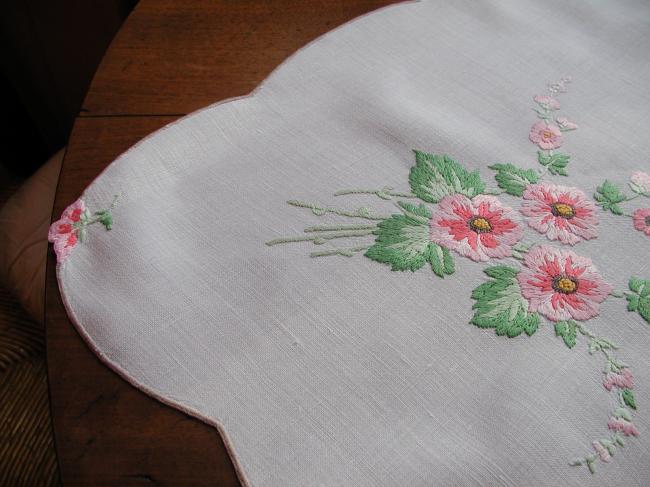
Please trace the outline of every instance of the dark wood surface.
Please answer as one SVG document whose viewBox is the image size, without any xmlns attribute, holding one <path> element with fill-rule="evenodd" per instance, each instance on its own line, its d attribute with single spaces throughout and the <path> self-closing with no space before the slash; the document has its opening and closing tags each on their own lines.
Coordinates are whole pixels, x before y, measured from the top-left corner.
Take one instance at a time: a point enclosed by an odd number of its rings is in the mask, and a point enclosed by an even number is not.
<svg viewBox="0 0 650 487">
<path fill-rule="evenodd" d="M 219 100 L 249 93 L 284 59 L 311 40 L 355 17 L 395 1 L 386 0 L 141 0 L 114 40 L 96 74 L 73 130 L 60 177 L 53 214 L 57 217 L 112 160 L 143 137 L 182 115 Z M 48 370 L 54 428 L 63 486 L 101 486 L 184 485 L 237 486 L 239 482 L 222 440 L 215 429 L 152 399 L 124 381 L 101 363 L 80 338 L 65 313 L 56 282 L 54 256 L 50 249 L 47 278 L 46 309 Z"/>
</svg>

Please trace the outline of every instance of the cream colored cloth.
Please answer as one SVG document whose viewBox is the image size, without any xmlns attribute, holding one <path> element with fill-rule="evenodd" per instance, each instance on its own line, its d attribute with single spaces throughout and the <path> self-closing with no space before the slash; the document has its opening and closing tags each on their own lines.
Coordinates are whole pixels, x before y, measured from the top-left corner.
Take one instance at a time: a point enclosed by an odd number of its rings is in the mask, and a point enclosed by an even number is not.
<svg viewBox="0 0 650 487">
<path fill-rule="evenodd" d="M 354 210 L 365 206 L 371 214 L 402 214 L 394 202 L 371 194 L 333 195 L 337 190 L 392 188 L 409 194 L 409 171 L 415 163 L 414 150 L 448 155 L 469 170 L 477 170 L 489 189 L 498 189 L 491 165 L 508 162 L 525 169 L 543 169 L 529 133 L 536 120 L 534 95 L 553 95 L 546 83 L 572 76 L 568 92 L 558 94 L 563 113 L 580 129 L 565 133 L 561 153 L 571 154 L 567 177 L 547 173 L 545 182 L 581 188 L 588 200 L 606 178 L 631 195 L 626 183 L 633 172 L 650 172 L 650 56 L 650 7 L 643 1 L 470 1 L 410 3 L 387 8 L 357 20 L 319 39 L 287 61 L 251 96 L 207 108 L 161 130 L 119 157 L 82 195 L 90 212 L 104 208 L 120 193 L 110 232 L 95 223 L 58 268 L 59 284 L 71 318 L 100 357 L 129 380 L 156 397 L 222 428 L 246 482 L 253 486 L 647 486 L 650 478 L 650 328 L 637 311 L 626 311 L 626 299 L 609 296 L 586 326 L 620 345 L 613 353 L 632 370 L 637 411 L 627 408 L 639 435 L 624 436 L 625 444 L 610 461 L 591 442 L 610 439 L 609 419 L 620 406 L 619 388 L 603 388 L 603 353 L 588 354 L 589 337 L 580 334 L 570 350 L 545 318 L 534 335 L 509 338 L 470 324 L 473 314 L 472 290 L 490 280 L 482 271 L 490 265 L 523 266 L 511 257 L 477 263 L 452 251 L 456 272 L 439 279 L 428 264 L 416 272 L 399 272 L 358 252 L 352 256 L 309 257 L 309 253 L 346 246 L 339 238 L 321 245 L 305 242 L 267 246 L 265 242 L 290 235 L 305 236 L 307 227 L 371 222 L 287 205 L 289 199 Z M 631 275 L 650 279 L 650 237 L 635 229 L 631 217 L 595 207 L 598 236 L 570 247 L 530 229 L 520 211 L 521 198 L 502 193 L 497 199 L 512 208 L 528 242 L 588 256 L 615 293 L 627 291 Z M 568 466 L 573 459 L 597 455 L 594 475 L 584 466 Z M 626 213 L 649 204 L 643 196 L 623 204 Z M 352 246 L 372 245 L 374 235 L 352 237 Z"/>
</svg>

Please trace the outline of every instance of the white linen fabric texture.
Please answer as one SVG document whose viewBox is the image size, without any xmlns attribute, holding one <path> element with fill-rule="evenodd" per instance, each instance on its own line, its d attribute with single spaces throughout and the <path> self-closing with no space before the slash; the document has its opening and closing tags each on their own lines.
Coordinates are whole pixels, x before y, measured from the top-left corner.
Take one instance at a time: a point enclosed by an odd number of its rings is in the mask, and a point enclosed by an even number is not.
<svg viewBox="0 0 650 487">
<path fill-rule="evenodd" d="M 250 96 L 209 107 L 159 131 L 121 156 L 83 193 L 88 208 L 103 209 L 115 194 L 121 194 L 110 233 L 96 226 L 58 269 L 60 288 L 72 319 L 101 358 L 142 389 L 225 430 L 245 482 L 252 486 L 642 486 L 650 485 L 650 328 L 637 313 L 627 312 L 624 299 L 609 298 L 589 327 L 621 345 L 616 355 L 634 370 L 639 438 L 630 438 L 609 464 L 599 463 L 596 474 L 568 462 L 592 452 L 591 441 L 608 436 L 607 420 L 616 398 L 602 387 L 602 359 L 588 354 L 583 336 L 570 351 L 545 320 L 532 337 L 505 338 L 471 324 L 471 291 L 485 280 L 484 266 L 454 254 L 457 270 L 443 281 L 425 267 L 416 272 L 398 272 L 362 256 L 310 258 L 308 252 L 324 249 L 308 242 L 267 247 L 265 241 L 302 232 L 309 225 L 342 222 L 338 215 L 320 216 L 285 204 L 291 198 L 350 208 L 367 206 L 379 213 L 398 213 L 393 203 L 367 195 L 332 197 L 336 190 L 352 187 L 382 188 L 385 184 L 406 191 L 415 149 L 448 155 L 496 186 L 488 165 L 503 161 L 534 169 L 539 167 L 528 133 L 536 119 L 531 96 L 546 93 L 547 83 L 568 75 L 574 80 L 561 99 L 563 109 L 581 128 L 567 135 L 563 151 L 572 155 L 568 178 L 552 177 L 554 183 L 580 187 L 589 195 L 607 178 L 623 187 L 633 171 L 650 169 L 650 4 L 644 1 L 513 1 L 437 1 L 400 4 L 364 16 L 315 41 L 284 63 Z M 650 278 L 650 239 L 632 228 L 631 220 L 598 210 L 599 237 L 569 249 L 591 258 L 607 282 L 623 290 L 632 275 Z M 549 242 L 523 223 L 528 240 L 566 248 Z M 522 200 L 503 194 L 502 202 L 517 209 Z"/>
</svg>

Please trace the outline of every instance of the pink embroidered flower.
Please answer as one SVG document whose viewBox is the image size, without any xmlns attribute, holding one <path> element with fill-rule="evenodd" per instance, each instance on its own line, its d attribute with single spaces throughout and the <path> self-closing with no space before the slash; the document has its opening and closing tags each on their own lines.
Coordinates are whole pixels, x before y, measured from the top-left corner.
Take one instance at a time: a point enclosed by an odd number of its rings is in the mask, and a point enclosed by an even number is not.
<svg viewBox="0 0 650 487">
<path fill-rule="evenodd" d="M 592 445 L 594 449 L 598 455 L 601 461 L 605 462 L 609 462 L 611 458 L 610 454 L 607 450 L 601 443 L 597 441 L 592 441 Z"/>
<path fill-rule="evenodd" d="M 635 229 L 642 232 L 646 235 L 650 236 L 650 208 L 642 208 L 636 210 L 633 214 L 633 221 Z"/>
<path fill-rule="evenodd" d="M 568 118 L 564 117 L 558 117 L 556 120 L 557 124 L 559 125 L 560 129 L 566 131 L 571 130 L 575 130 L 579 128 L 577 124 L 573 122 L 571 122 Z"/>
<path fill-rule="evenodd" d="M 54 244 L 54 249 L 57 256 L 57 261 L 61 262 L 66 259 L 78 241 L 77 229 L 74 224 L 80 221 L 82 215 L 85 210 L 85 206 L 83 200 L 79 199 L 65 209 L 60 219 L 52 224 L 49 229 L 48 236 L 48 240 Z"/>
<path fill-rule="evenodd" d="M 558 249 L 541 245 L 533 248 L 526 253 L 524 260 L 525 266 L 517 275 L 523 296 L 528 300 L 530 312 L 538 312 L 554 322 L 571 319 L 580 320 L 587 320 L 599 315 L 599 304 L 604 301 L 612 290 L 611 286 L 603 280 L 589 258 L 580 256 L 571 251 Z"/>
<path fill-rule="evenodd" d="M 524 230 L 516 223 L 514 212 L 511 208 L 503 206 L 496 197 L 483 195 L 477 196 L 472 200 L 462 194 L 456 194 L 445 197 L 441 200 L 436 211 L 430 221 L 430 237 L 433 242 L 450 249 L 475 261 L 486 261 L 491 258 L 503 258 L 512 255 L 512 246 L 521 239 Z"/>
<path fill-rule="evenodd" d="M 523 194 L 524 201 L 520 209 L 521 213 L 528 217 L 527 222 L 529 226 L 541 233 L 546 235 L 549 240 L 558 240 L 563 243 L 574 245 L 579 242 L 597 237 L 597 216 L 596 205 L 586 197 L 584 193 L 577 188 L 548 184 L 535 184 L 527 186 Z"/>
<path fill-rule="evenodd" d="M 603 384 L 606 390 L 611 391 L 614 386 L 620 389 L 634 389 L 634 384 L 632 374 L 629 368 L 624 368 L 621 373 L 615 373 L 611 372 L 607 373 L 603 380 Z"/>
<path fill-rule="evenodd" d="M 542 149 L 547 150 L 555 149 L 561 146 L 563 141 L 561 131 L 557 126 L 548 124 L 541 121 L 534 124 L 531 128 L 529 135 L 529 139 L 536 144 Z"/>
<path fill-rule="evenodd" d="M 547 95 L 537 95 L 533 97 L 533 100 L 545 109 L 560 110 L 560 105 L 559 101 L 552 97 Z"/>
<path fill-rule="evenodd" d="M 650 193 L 650 175 L 646 173 L 638 171 L 632 174 L 630 179 L 632 184 L 635 191 L 641 193 Z"/>
<path fill-rule="evenodd" d="M 634 424 L 626 420 L 620 418 L 610 417 L 608 423 L 608 428 L 611 430 L 621 432 L 627 436 L 638 436 L 639 432 Z"/>
</svg>

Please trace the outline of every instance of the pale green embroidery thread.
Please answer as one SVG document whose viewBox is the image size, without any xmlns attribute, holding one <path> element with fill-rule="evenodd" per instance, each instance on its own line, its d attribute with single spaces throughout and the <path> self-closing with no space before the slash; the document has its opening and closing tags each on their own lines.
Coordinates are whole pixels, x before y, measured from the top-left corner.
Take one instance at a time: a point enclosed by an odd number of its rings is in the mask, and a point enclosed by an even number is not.
<svg viewBox="0 0 650 487">
<path fill-rule="evenodd" d="M 286 202 L 293 206 L 310 209 L 315 215 L 320 216 L 324 215 L 327 213 L 332 213 L 337 215 L 358 218 L 362 218 L 370 220 L 383 220 L 389 217 L 388 216 L 376 215 L 371 214 L 367 208 L 363 207 L 356 210 L 346 210 L 335 208 L 322 206 L 322 205 L 311 203 L 295 200 L 290 200 Z"/>
<path fill-rule="evenodd" d="M 115 207 L 120 195 L 116 195 L 108 208 L 92 212 L 86 208 L 84 200 L 80 198 L 66 208 L 62 214 L 60 219 L 52 223 L 48 231 L 48 241 L 52 242 L 57 257 L 57 261 L 60 265 L 70 256 L 73 250 L 79 243 L 83 243 L 86 239 L 89 227 L 97 223 L 103 225 L 107 230 L 111 230 L 113 225 L 113 218 L 112 211 Z"/>
<path fill-rule="evenodd" d="M 500 190 L 487 189 L 476 171 L 470 172 L 448 156 L 415 151 L 415 164 L 408 173 L 411 192 L 397 191 L 388 185 L 378 189 L 346 189 L 335 192 L 335 196 L 370 195 L 385 200 L 404 198 L 422 200 L 419 205 L 403 201 L 395 203 L 401 213 L 390 215 L 375 215 L 365 206 L 353 211 L 293 200 L 288 204 L 309 209 L 318 217 L 330 213 L 338 216 L 374 220 L 374 224 L 331 224 L 308 227 L 303 231 L 314 235 L 285 237 L 272 240 L 266 245 L 309 241 L 320 245 L 334 239 L 375 237 L 374 243 L 329 249 L 309 253 L 311 257 L 338 256 L 351 257 L 361 252 L 368 258 L 390 266 L 393 271 L 418 270 L 428 263 L 439 278 L 455 273 L 455 265 L 450 249 L 476 261 L 484 261 L 488 257 L 511 257 L 522 263 L 521 269 L 503 265 L 489 267 L 484 270 L 489 279 L 472 291 L 474 314 L 470 323 L 481 328 L 493 328 L 497 335 L 513 338 L 524 334 L 531 336 L 539 329 L 542 314 L 553 323 L 553 331 L 569 349 L 574 348 L 580 336 L 587 337 L 589 354 L 603 354 L 605 361 L 603 385 L 608 391 L 615 390 L 619 403 L 608 421 L 609 436 L 592 442 L 593 453 L 572 461 L 570 465 L 586 465 L 593 474 L 597 460 L 607 462 L 624 443 L 623 436 L 638 436 L 630 410 L 636 409 L 631 372 L 628 366 L 613 356 L 617 347 L 612 341 L 595 335 L 580 321 L 562 318 L 568 311 L 533 306 L 530 287 L 541 285 L 531 280 L 530 273 L 540 262 L 540 254 L 545 260 L 559 255 L 574 267 L 561 267 L 579 274 L 547 275 L 543 293 L 558 293 L 553 299 L 563 300 L 563 293 L 578 293 L 579 299 L 592 300 L 592 307 L 573 309 L 570 315 L 583 321 L 598 315 L 598 304 L 609 296 L 627 299 L 629 311 L 636 311 L 650 323 L 650 281 L 630 279 L 630 293 L 615 291 L 592 268 L 588 293 L 581 289 L 574 275 L 581 276 L 580 266 L 593 267 L 591 261 L 571 252 L 556 254 L 554 248 L 521 242 L 521 232 L 503 241 L 486 240 L 487 246 L 469 249 L 460 242 L 468 238 L 468 227 L 473 233 L 473 246 L 497 225 L 501 233 L 510 231 L 518 225 L 502 216 L 512 210 L 499 205 L 497 198 L 482 196 L 506 193 L 530 200 L 528 186 L 536 184 L 548 174 L 566 176 L 570 156 L 553 151 L 562 144 L 562 133 L 576 129 L 577 125 L 563 117 L 551 119 L 560 104 L 550 96 L 536 96 L 537 114 L 541 120 L 531 128 L 530 139 L 539 146 L 538 161 L 543 167 L 539 170 L 524 169 L 505 163 L 490 165 Z M 650 196 L 649 176 L 644 173 L 635 173 L 631 189 L 639 196 Z M 607 186 L 601 191 L 602 199 L 596 198 L 604 207 L 622 202 L 620 196 Z M 548 88 L 554 94 L 565 91 L 566 78 Z M 448 239 L 440 225 L 447 225 L 454 240 Z M 588 217 L 582 216 L 584 225 L 595 225 Z M 482 215 L 501 215 L 492 222 Z M 489 253 L 495 245 L 503 247 L 496 253 Z M 579 234 L 582 239 L 594 238 L 586 234 Z M 570 301 L 563 301 L 563 306 L 573 306 Z M 484 213 L 475 214 L 479 206 Z M 559 187 L 547 185 L 551 191 Z M 468 213 L 474 217 L 463 220 Z"/>
<path fill-rule="evenodd" d="M 373 230 L 360 230 L 356 231 L 346 231 L 326 233 L 312 236 L 305 236 L 283 237 L 266 242 L 266 245 L 271 246 L 284 243 L 303 242 L 310 241 L 318 245 L 323 244 L 329 240 L 341 238 L 360 237 L 367 236 L 373 234 Z"/>
<path fill-rule="evenodd" d="M 633 276 L 629 281 L 629 285 L 630 293 L 624 293 L 628 303 L 628 311 L 637 312 L 646 322 L 650 323 L 650 280 L 644 280 Z"/>
<path fill-rule="evenodd" d="M 608 426 L 612 432 L 609 437 L 592 441 L 592 447 L 596 453 L 575 459 L 569 464 L 573 466 L 586 466 L 592 474 L 595 473 L 595 465 L 598 459 L 604 462 L 609 462 L 616 452 L 617 448 L 624 447 L 625 443 L 623 436 L 637 436 L 638 432 L 632 422 L 632 416 L 627 407 L 636 410 L 636 404 L 631 389 L 623 387 L 621 383 L 615 384 L 607 382 L 609 377 L 620 377 L 629 372 L 628 365 L 613 357 L 613 351 L 619 347 L 610 340 L 597 336 L 582 323 L 570 321 L 563 324 L 557 323 L 556 328 L 556 333 L 563 338 L 570 349 L 575 344 L 576 331 L 589 339 L 588 348 L 590 354 L 602 353 L 605 358 L 605 366 L 603 371 L 605 375 L 604 384 L 606 389 L 610 390 L 615 387 L 620 388 L 617 394 L 619 405 L 611 414 Z M 558 325 L 561 329 L 558 334 Z M 631 374 L 629 380 L 631 384 Z"/>
<path fill-rule="evenodd" d="M 422 203 L 419 207 L 403 202 L 399 202 L 404 215 L 393 215 L 388 219 L 381 222 L 375 232 L 377 236 L 375 243 L 364 255 L 369 258 L 378 262 L 389 264 L 394 271 L 410 270 L 415 271 L 422 267 L 425 263 L 429 263 L 434 273 L 440 277 L 454 273 L 455 269 L 453 259 L 448 249 L 442 247 L 430 241 L 428 223 L 431 216 L 426 207 Z"/>
<path fill-rule="evenodd" d="M 650 207 L 644 207 L 638 208 L 631 213 L 623 208 L 622 205 L 641 197 L 646 198 L 650 198 L 650 174 L 638 171 L 631 175 L 628 185 L 634 194 L 631 197 L 626 194 L 615 184 L 608 180 L 605 180 L 602 185 L 598 186 L 594 194 L 594 198 L 602 209 L 615 215 L 631 217 L 634 229 L 650 237 Z"/>
<path fill-rule="evenodd" d="M 87 227 L 96 223 L 100 223 L 108 230 L 112 229 L 113 222 L 112 211 L 116 206 L 119 199 L 119 195 L 115 195 L 109 207 L 103 210 L 96 211 L 91 214 L 89 210 L 85 210 L 81 215 L 80 221 L 75 223 L 73 227 L 78 230 L 78 236 L 81 243 L 85 241 L 87 233 Z"/>
<path fill-rule="evenodd" d="M 529 135 L 530 141 L 538 146 L 537 161 L 542 167 L 538 170 L 520 168 L 510 163 L 499 163 L 488 167 L 497 172 L 495 178 L 500 188 L 505 192 L 511 195 L 521 197 L 527 185 L 537 183 L 548 174 L 556 176 L 568 176 L 567 167 L 570 161 L 570 156 L 556 151 L 563 143 L 564 133 L 578 129 L 577 125 L 564 117 L 558 117 L 557 113 L 560 108 L 560 103 L 555 97 L 559 94 L 568 91 L 567 86 L 572 80 L 565 76 L 557 82 L 548 84 L 549 95 L 538 95 L 533 98 L 536 104 L 533 109 L 539 120 L 531 127 Z"/>
<path fill-rule="evenodd" d="M 633 385 L 629 366 L 616 358 L 613 353 L 619 347 L 609 339 L 597 336 L 582 323 L 573 320 L 555 322 L 555 334 L 562 339 L 568 348 L 574 348 L 579 334 L 588 338 L 588 350 L 590 354 L 602 353 L 605 358 L 604 377 L 604 386 L 609 391 L 617 387 L 618 407 L 612 412 L 608 426 L 611 431 L 610 436 L 592 441 L 592 447 L 596 453 L 573 460 L 569 465 L 576 466 L 585 465 L 591 473 L 595 473 L 597 460 L 609 462 L 618 447 L 625 446 L 624 436 L 638 436 L 638 431 L 632 422 L 632 415 L 629 409 L 636 410 L 637 406 L 632 389 Z M 483 328 L 495 328 L 496 334 L 514 337 L 524 332 L 531 336 L 537 329 L 540 321 L 539 314 L 528 312 L 528 305 L 515 278 L 519 271 L 509 266 L 494 266 L 483 270 L 492 279 L 482 284 L 473 291 L 472 297 L 476 302 L 473 307 L 475 314 L 470 323 Z M 633 278 L 631 288 L 636 293 L 624 295 L 635 305 L 640 294 L 650 295 L 650 282 Z M 624 293 L 613 291 L 612 296 L 622 297 Z"/>
<path fill-rule="evenodd" d="M 603 210 L 608 211 L 616 215 L 632 216 L 631 214 L 627 213 L 621 208 L 621 204 L 638 198 L 641 194 L 636 194 L 633 196 L 629 197 L 620 190 L 618 186 L 608 180 L 605 180 L 602 185 L 597 187 L 594 197 L 597 205 L 602 207 Z"/>
<path fill-rule="evenodd" d="M 527 185 L 539 182 L 539 174 L 535 171 L 531 169 L 520 169 L 511 164 L 495 164 L 488 167 L 498 172 L 496 173 L 495 178 L 500 188 L 505 192 L 511 195 L 521 197 Z"/>
<path fill-rule="evenodd" d="M 357 253 L 368 249 L 370 247 L 366 245 L 367 246 L 358 246 L 346 248 L 339 248 L 331 250 L 322 251 L 318 251 L 310 253 L 310 257 L 319 257 L 339 255 L 341 256 L 350 257 L 354 256 Z"/>
<path fill-rule="evenodd" d="M 476 302 L 473 306 L 475 313 L 470 323 L 482 328 L 494 328 L 497 335 L 505 335 L 512 338 L 518 336 L 523 332 L 530 336 L 538 329 L 540 318 L 538 313 L 528 313 L 528 303 L 522 296 L 520 287 L 516 279 L 518 270 L 507 266 L 495 266 L 484 269 L 484 273 L 493 279 L 482 284 L 473 291 L 471 296 Z"/>
<path fill-rule="evenodd" d="M 414 151 L 416 156 L 416 164 L 412 168 L 409 175 L 409 180 L 414 194 L 425 202 L 436 203 L 446 196 L 459 193 L 469 197 L 484 193 L 485 186 L 480 177 L 478 171 L 470 172 L 446 155 L 438 155 L 430 154 L 419 151 Z"/>
<path fill-rule="evenodd" d="M 399 201 L 396 206 L 402 211 L 400 215 L 380 216 L 371 214 L 365 207 L 358 210 L 344 210 L 290 199 L 290 205 L 311 209 L 318 217 L 328 213 L 349 217 L 359 217 L 373 220 L 381 218 L 378 224 L 342 224 L 314 226 L 305 228 L 304 233 L 316 233 L 313 235 L 282 237 L 268 241 L 266 245 L 271 246 L 288 243 L 306 242 L 321 245 L 333 239 L 362 237 L 376 235 L 375 245 L 364 245 L 311 252 L 310 257 L 342 256 L 350 257 L 359 252 L 366 251 L 365 255 L 375 261 L 391 265 L 392 270 L 417 270 L 429 262 L 433 273 L 441 277 L 452 274 L 455 269 L 454 262 L 449 250 L 430 241 L 428 227 L 430 212 L 423 204 L 417 206 Z M 344 190 L 337 192 L 338 196 L 345 194 L 378 194 L 373 190 Z M 391 192 L 390 196 L 409 194 L 401 192 Z M 379 191 L 390 191 L 385 188 Z"/>
<path fill-rule="evenodd" d="M 377 224 L 360 224 L 358 225 L 353 224 L 349 225 L 328 225 L 309 227 L 304 229 L 304 232 L 308 233 L 313 232 L 340 231 L 343 230 L 373 230 L 377 228 Z"/>
<path fill-rule="evenodd" d="M 409 198 L 417 198 L 417 196 L 411 193 L 401 192 L 397 191 L 393 191 L 394 188 L 386 186 L 381 189 L 376 190 L 368 189 L 348 189 L 337 191 L 333 196 L 339 196 L 357 194 L 372 194 L 377 196 L 382 199 L 386 200 L 390 200 L 394 197 Z"/>
</svg>

